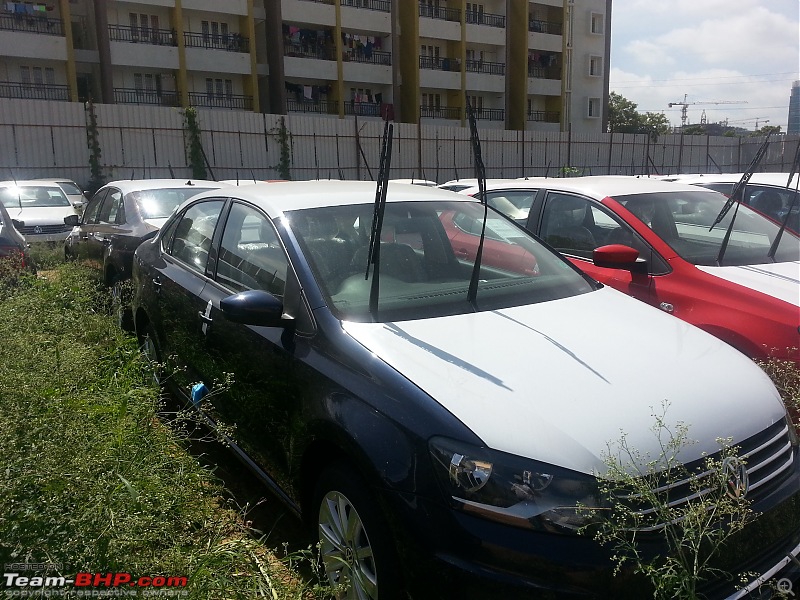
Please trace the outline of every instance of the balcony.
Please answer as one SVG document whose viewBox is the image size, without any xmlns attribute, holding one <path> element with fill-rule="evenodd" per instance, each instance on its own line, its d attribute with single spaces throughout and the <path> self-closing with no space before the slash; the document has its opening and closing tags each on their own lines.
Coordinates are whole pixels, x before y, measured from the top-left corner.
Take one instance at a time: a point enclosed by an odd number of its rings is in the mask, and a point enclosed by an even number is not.
<svg viewBox="0 0 800 600">
<path fill-rule="evenodd" d="M 460 107 L 437 107 L 421 105 L 420 108 L 420 117 L 425 118 L 447 119 L 454 120 L 461 120 L 462 110 Z"/>
<path fill-rule="evenodd" d="M 333 49 L 325 46 L 316 46 L 311 44 L 295 43 L 289 43 L 284 45 L 284 56 L 292 57 L 311 58 L 322 60 L 328 60 L 332 61 L 336 60 Z"/>
<path fill-rule="evenodd" d="M 249 39 L 237 33 L 225 34 L 211 34 L 184 32 L 184 43 L 186 47 L 212 49 L 244 53 L 249 53 Z"/>
<path fill-rule="evenodd" d="M 364 8 L 377 11 L 390 13 L 391 9 L 391 0 L 341 0 L 341 5 L 344 7 L 349 7 Z"/>
<path fill-rule="evenodd" d="M 557 111 L 531 111 L 527 113 L 527 121 L 531 122 L 535 122 L 560 123 L 560 113 Z"/>
<path fill-rule="evenodd" d="M 162 106 L 176 107 L 180 106 L 180 94 L 176 91 L 164 91 L 160 92 L 153 90 L 147 90 L 132 88 L 114 88 L 114 103 L 121 104 L 155 105 Z"/>
<path fill-rule="evenodd" d="M 505 109 L 481 108 L 475 108 L 474 112 L 476 120 L 499 121 L 505 121 Z"/>
<path fill-rule="evenodd" d="M 343 60 L 351 62 L 389 66 L 391 64 L 391 53 L 386 51 L 376 50 L 368 51 L 362 51 L 360 52 L 356 51 L 348 52 L 343 55 Z"/>
<path fill-rule="evenodd" d="M 563 27 L 562 23 L 537 20 L 531 19 L 529 22 L 529 32 L 538 33 L 543 33 L 555 35 L 562 35 Z"/>
<path fill-rule="evenodd" d="M 467 24 L 472 24 L 483 25 L 500 28 L 505 28 L 506 24 L 506 19 L 505 15 L 486 13 L 467 11 L 465 16 Z"/>
<path fill-rule="evenodd" d="M 0 17 L 0 30 L 6 30 L 58 36 L 64 36 L 63 22 L 59 19 L 53 19 L 45 17 L 25 14 L 2 14 Z"/>
<path fill-rule="evenodd" d="M 338 115 L 338 101 L 329 100 L 322 100 L 314 101 L 312 100 L 302 101 L 294 99 L 287 99 L 287 112 L 311 113 L 322 114 L 329 114 Z"/>
<path fill-rule="evenodd" d="M 69 101 L 69 93 L 68 86 L 64 85 L 23 83 L 9 82 L 0 82 L 0 97 L 5 98 L 46 100 Z"/>
<path fill-rule="evenodd" d="M 560 67 L 545 67 L 534 65 L 528 65 L 528 76 L 533 78 L 546 79 L 554 79 L 556 80 L 561 78 L 561 72 Z"/>
<path fill-rule="evenodd" d="M 118 25 L 109 25 L 109 39 L 113 42 L 141 43 L 155 45 L 162 45 L 177 46 L 177 39 L 174 31 L 165 29 L 156 29 Z"/>
<path fill-rule="evenodd" d="M 455 59 L 425 56 L 419 56 L 419 67 L 422 69 L 426 69 L 446 71 L 453 71 L 457 72 L 460 71 L 460 59 Z"/>
<path fill-rule="evenodd" d="M 452 8 L 431 6 L 421 3 L 419 5 L 419 16 L 448 21 L 460 22 L 460 9 Z"/>
<path fill-rule="evenodd" d="M 344 104 L 345 111 L 345 115 L 371 116 L 376 117 L 380 117 L 384 116 L 384 111 L 387 109 L 382 109 L 383 104 L 371 102 L 357 102 L 351 101 Z"/>
<path fill-rule="evenodd" d="M 204 93 L 189 92 L 189 102 L 190 106 L 209 108 L 222 108 L 234 110 L 242 110 L 253 111 L 253 96 L 228 94 L 220 95 Z"/>
<path fill-rule="evenodd" d="M 489 74 L 496 75 L 505 75 L 505 63 L 497 63 L 478 60 L 466 60 L 466 71 L 468 72 Z"/>
<path fill-rule="evenodd" d="M 308 1 L 324 4 L 333 5 L 335 4 L 335 0 L 305 0 Z"/>
</svg>

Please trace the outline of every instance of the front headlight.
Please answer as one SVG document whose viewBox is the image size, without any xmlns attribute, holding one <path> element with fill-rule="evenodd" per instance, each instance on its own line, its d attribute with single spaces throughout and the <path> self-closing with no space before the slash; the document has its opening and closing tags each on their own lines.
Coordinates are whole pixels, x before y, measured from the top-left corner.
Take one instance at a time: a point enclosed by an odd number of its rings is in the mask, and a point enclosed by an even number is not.
<svg viewBox="0 0 800 600">
<path fill-rule="evenodd" d="M 429 447 L 438 481 L 449 502 L 454 508 L 489 519 L 520 527 L 565 532 L 574 531 L 596 520 L 599 511 L 607 507 L 600 504 L 596 477 L 485 448 L 481 448 L 437 436 L 429 441 Z"/>
</svg>

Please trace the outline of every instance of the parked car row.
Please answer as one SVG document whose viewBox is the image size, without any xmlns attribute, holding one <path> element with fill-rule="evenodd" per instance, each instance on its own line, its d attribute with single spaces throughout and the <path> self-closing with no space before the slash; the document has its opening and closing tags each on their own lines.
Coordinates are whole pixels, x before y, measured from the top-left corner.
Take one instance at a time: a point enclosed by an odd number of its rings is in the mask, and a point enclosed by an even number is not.
<svg viewBox="0 0 800 600">
<path fill-rule="evenodd" d="M 231 448 L 293 512 L 307 521 L 320 541 L 325 569 L 332 583 L 347 583 L 350 598 L 436 597 L 644 597 L 647 582 L 627 568 L 615 576 L 610 549 L 577 532 L 609 507 L 597 484 L 608 468 L 603 455 L 621 432 L 642 457 L 659 456 L 659 440 L 653 433 L 653 412 L 667 400 L 666 421 L 687 424 L 690 443 L 678 454 L 691 472 L 727 438 L 748 460 L 736 465 L 736 493 L 746 495 L 758 517 L 725 546 L 716 564 L 735 578 L 704 583 L 704 596 L 742 598 L 768 579 L 797 579 L 800 545 L 800 464 L 795 433 L 775 387 L 755 364 L 722 340 L 595 280 L 554 250 L 562 241 L 538 237 L 497 209 L 487 208 L 482 262 L 476 272 L 476 232 L 484 227 L 484 206 L 473 197 L 423 186 L 390 184 L 381 226 L 375 230 L 374 183 L 325 181 L 245 185 L 206 191 L 181 204 L 158 231 L 136 249 L 133 264 L 133 320 L 143 350 L 160 366 L 161 381 L 210 421 L 232 426 Z M 597 208 L 597 236 L 628 226 L 643 241 L 650 226 L 633 218 L 634 197 L 611 200 L 578 188 L 560 192 L 565 215 L 545 219 L 567 239 L 574 239 L 588 211 Z M 670 215 L 698 213 L 697 234 L 686 239 L 708 254 L 706 212 L 662 190 Z M 551 197 L 524 199 L 509 192 L 488 202 L 541 221 Z M 697 472 L 696 481 L 676 483 L 669 500 L 676 507 L 692 501 L 706 474 Z M 741 257 L 772 231 L 759 225 L 741 250 L 731 241 L 731 257 Z M 621 242 L 604 259 L 617 266 L 637 261 Z M 714 210 L 725 200 L 719 193 L 690 188 Z M 638 533 L 652 553 L 665 551 L 652 529 Z M 212 387 L 232 371 L 236 382 L 228 389 Z M 654 249 L 667 264 L 676 257 L 657 244 Z M 617 192 L 634 188 L 620 179 Z"/>
</svg>

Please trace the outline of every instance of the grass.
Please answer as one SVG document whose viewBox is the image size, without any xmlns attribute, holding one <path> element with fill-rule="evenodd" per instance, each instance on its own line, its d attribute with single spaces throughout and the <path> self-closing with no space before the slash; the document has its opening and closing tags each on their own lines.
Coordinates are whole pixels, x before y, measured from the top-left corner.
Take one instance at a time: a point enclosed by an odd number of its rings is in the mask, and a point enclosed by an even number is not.
<svg viewBox="0 0 800 600">
<path fill-rule="evenodd" d="M 187 576 L 189 598 L 323 598 L 327 592 L 322 586 L 303 579 L 277 559 L 264 540 L 256 538 L 243 513 L 228 497 L 220 482 L 186 450 L 186 440 L 155 417 L 161 400 L 134 339 L 119 330 L 109 315 L 108 294 L 98 283 L 97 275 L 78 265 L 62 264 L 41 277 L 25 276 L 0 287 L 0 511 L 0 564 L 43 561 L 60 567 L 27 575 L 61 575 L 69 577 L 81 572 L 127 572 L 135 576 Z"/>
</svg>

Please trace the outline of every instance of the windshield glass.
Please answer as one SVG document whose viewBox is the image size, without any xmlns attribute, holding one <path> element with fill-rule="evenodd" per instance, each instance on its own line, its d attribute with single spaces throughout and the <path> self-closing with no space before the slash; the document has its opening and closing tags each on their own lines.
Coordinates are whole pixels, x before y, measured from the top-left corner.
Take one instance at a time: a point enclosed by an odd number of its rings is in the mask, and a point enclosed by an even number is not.
<svg viewBox="0 0 800 600">
<path fill-rule="evenodd" d="M 6 208 L 33 208 L 50 207 L 71 206 L 67 198 L 59 186 L 25 186 L 12 186 L 0 189 L 0 199 Z"/>
<path fill-rule="evenodd" d="M 82 195 L 83 193 L 81 189 L 73 182 L 69 181 L 59 181 L 58 184 L 66 194 L 71 195 Z"/>
<path fill-rule="evenodd" d="M 710 229 L 728 198 L 717 192 L 700 190 L 696 192 L 668 192 L 628 195 L 615 198 L 641 220 L 674 249 L 677 254 L 692 264 L 711 266 L 716 265 L 721 244 L 737 207 L 732 207 L 720 223 Z M 780 226 L 745 205 L 741 205 L 736 216 L 733 229 L 722 261 L 722 265 L 747 265 L 771 263 L 768 253 Z M 800 260 L 800 238 L 787 230 L 783 234 L 773 262 L 784 262 Z"/>
<path fill-rule="evenodd" d="M 175 188 L 155 189 L 131 192 L 129 195 L 138 206 L 143 219 L 152 219 L 165 218 L 171 215 L 175 208 L 189 198 L 199 193 L 207 191 L 213 188 Z"/>
<path fill-rule="evenodd" d="M 389 321 L 426 318 L 474 311 L 467 301 L 467 292 L 477 250 L 484 209 L 478 202 L 436 202 L 387 202 L 381 237 L 378 320 Z M 297 210 L 286 213 L 288 221 L 334 314 L 345 320 L 372 320 L 368 305 L 373 269 L 365 280 L 373 205 L 366 204 Z M 477 297 L 478 310 L 488 310 L 547 301 L 589 292 L 594 285 L 566 261 L 542 245 L 536 238 L 495 211 L 489 209 Z"/>
</svg>

